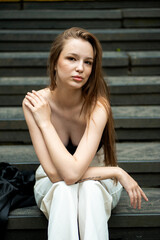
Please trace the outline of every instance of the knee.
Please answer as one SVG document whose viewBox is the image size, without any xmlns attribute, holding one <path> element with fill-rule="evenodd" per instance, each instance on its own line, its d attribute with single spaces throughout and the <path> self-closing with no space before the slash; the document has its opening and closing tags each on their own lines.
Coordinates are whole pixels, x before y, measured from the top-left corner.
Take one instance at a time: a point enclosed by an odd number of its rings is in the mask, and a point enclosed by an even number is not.
<svg viewBox="0 0 160 240">
<path fill-rule="evenodd" d="M 96 194 L 101 193 L 101 184 L 97 181 L 91 180 L 87 180 L 89 181 L 86 181 L 82 183 L 81 184 L 80 188 L 81 192 L 83 192 L 84 195 L 92 195 L 94 198 L 94 195 L 98 195 Z"/>
<path fill-rule="evenodd" d="M 73 185 L 68 185 L 63 181 L 59 181 L 57 185 L 54 192 L 56 195 L 63 195 L 63 198 L 67 197 L 69 195 L 73 195 L 76 191 L 75 186 Z"/>
<path fill-rule="evenodd" d="M 71 185 L 67 185 L 64 181 L 61 181 L 56 184 L 57 186 L 56 187 L 56 191 L 61 191 L 66 192 L 70 191 L 71 187 Z"/>
<path fill-rule="evenodd" d="M 107 192 L 109 191 L 105 190 L 101 183 L 99 181 L 89 180 L 88 181 L 84 181 L 86 182 L 81 183 L 80 190 L 80 197 L 85 198 L 83 199 L 88 199 L 88 202 L 90 198 L 91 199 L 95 201 L 100 201 L 101 203 L 101 201 L 106 203 L 107 202 L 112 202 L 112 196 Z"/>
<path fill-rule="evenodd" d="M 82 181 L 81 186 L 84 188 L 88 188 L 88 187 L 92 188 L 96 188 L 100 185 L 99 181 L 92 180 L 88 180 L 83 182 Z"/>
</svg>

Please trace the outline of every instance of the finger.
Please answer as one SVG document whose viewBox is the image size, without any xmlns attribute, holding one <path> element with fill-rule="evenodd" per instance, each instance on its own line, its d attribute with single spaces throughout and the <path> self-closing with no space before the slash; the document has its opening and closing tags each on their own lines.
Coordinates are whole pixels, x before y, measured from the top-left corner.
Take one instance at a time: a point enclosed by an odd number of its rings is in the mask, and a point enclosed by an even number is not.
<svg viewBox="0 0 160 240">
<path fill-rule="evenodd" d="M 28 96 L 33 99 L 35 99 L 33 100 L 37 102 L 35 103 L 39 103 L 40 101 L 40 99 L 34 94 L 30 92 L 28 92 L 27 95 Z"/>
<path fill-rule="evenodd" d="M 133 196 L 134 199 L 133 206 L 136 210 L 138 200 L 138 196 L 136 190 L 134 190 L 133 192 L 134 198 Z"/>
<path fill-rule="evenodd" d="M 25 107 L 26 105 L 29 109 L 29 110 L 33 112 L 34 108 L 30 102 L 26 97 L 24 100 Z"/>
<path fill-rule="evenodd" d="M 31 106 L 36 106 L 37 102 L 34 98 L 32 98 L 34 97 L 29 94 L 27 94 L 25 98 L 33 105 Z"/>
<path fill-rule="evenodd" d="M 46 103 L 46 102 L 43 96 L 38 92 L 34 90 L 32 90 L 32 93 L 39 99 L 44 103 Z"/>
<path fill-rule="evenodd" d="M 138 200 L 138 209 L 141 209 L 141 194 L 138 188 L 137 192 Z"/>
<path fill-rule="evenodd" d="M 132 191 L 128 192 L 128 194 L 130 199 L 130 203 L 133 208 L 134 204 L 134 201 L 133 192 Z"/>
<path fill-rule="evenodd" d="M 139 186 L 141 195 L 143 197 L 145 201 L 149 201 L 146 195 L 140 187 Z"/>
<path fill-rule="evenodd" d="M 39 94 L 35 94 L 36 92 L 35 90 L 34 93 L 32 89 L 32 93 L 28 92 L 27 95 L 28 96 L 32 98 L 33 100 L 34 106 L 36 103 L 41 105 L 44 104 L 45 104 L 44 99 L 39 96 Z"/>
</svg>

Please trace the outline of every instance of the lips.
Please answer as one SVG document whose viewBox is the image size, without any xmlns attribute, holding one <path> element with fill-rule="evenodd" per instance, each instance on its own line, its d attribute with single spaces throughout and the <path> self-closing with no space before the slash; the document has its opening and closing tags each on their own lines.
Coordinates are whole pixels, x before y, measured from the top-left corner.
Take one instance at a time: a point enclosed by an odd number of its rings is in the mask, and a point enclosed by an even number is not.
<svg viewBox="0 0 160 240">
<path fill-rule="evenodd" d="M 77 76 L 73 76 L 73 79 L 77 81 L 82 81 L 84 79 L 80 76 L 76 75 Z"/>
</svg>

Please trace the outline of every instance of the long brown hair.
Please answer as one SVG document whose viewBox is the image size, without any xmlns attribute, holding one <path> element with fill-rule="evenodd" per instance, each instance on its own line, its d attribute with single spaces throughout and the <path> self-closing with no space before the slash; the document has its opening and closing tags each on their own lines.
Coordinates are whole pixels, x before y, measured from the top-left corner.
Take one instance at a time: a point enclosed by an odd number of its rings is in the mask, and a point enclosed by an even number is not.
<svg viewBox="0 0 160 240">
<path fill-rule="evenodd" d="M 94 58 L 93 62 L 92 71 L 88 80 L 82 88 L 82 94 L 85 100 L 82 109 L 85 113 L 87 117 L 87 122 L 88 122 L 95 107 L 98 101 L 104 106 L 108 114 L 108 120 L 102 136 L 102 141 L 104 148 L 104 158 L 105 165 L 116 166 L 117 164 L 115 144 L 115 133 L 112 112 L 110 105 L 109 90 L 104 80 L 102 72 L 102 51 L 101 44 L 95 36 L 84 29 L 75 27 L 68 29 L 59 35 L 57 37 L 53 43 L 51 47 L 49 59 L 48 64 L 48 70 L 50 77 L 50 89 L 53 90 L 56 88 L 56 73 L 55 68 L 60 54 L 63 49 L 66 40 L 73 38 L 77 39 L 79 38 L 88 41 L 92 45 L 94 54 Z"/>
</svg>

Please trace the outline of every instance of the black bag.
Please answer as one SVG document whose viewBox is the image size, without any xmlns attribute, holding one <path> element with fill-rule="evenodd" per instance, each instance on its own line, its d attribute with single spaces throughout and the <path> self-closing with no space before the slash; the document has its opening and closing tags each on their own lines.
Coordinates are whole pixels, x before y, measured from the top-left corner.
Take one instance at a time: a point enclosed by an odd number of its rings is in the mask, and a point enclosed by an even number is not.
<svg viewBox="0 0 160 240">
<path fill-rule="evenodd" d="M 20 171 L 15 167 L 7 163 L 2 162 L 1 164 L 0 162 L 0 229 L 2 240 L 4 237 L 5 231 L 7 224 L 9 212 L 14 209 L 19 208 L 36 205 L 34 195 L 33 188 L 35 181 L 35 172 L 33 171 Z"/>
</svg>

